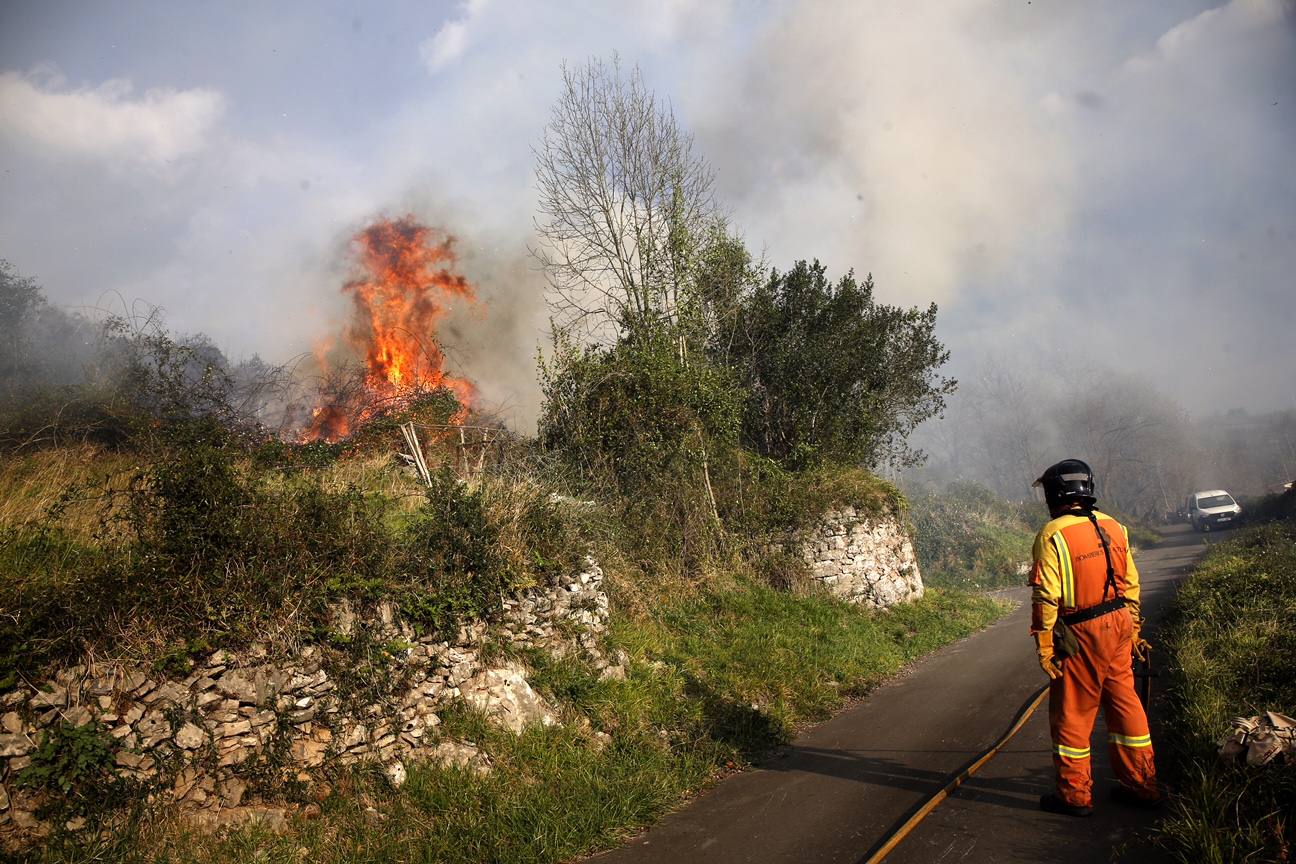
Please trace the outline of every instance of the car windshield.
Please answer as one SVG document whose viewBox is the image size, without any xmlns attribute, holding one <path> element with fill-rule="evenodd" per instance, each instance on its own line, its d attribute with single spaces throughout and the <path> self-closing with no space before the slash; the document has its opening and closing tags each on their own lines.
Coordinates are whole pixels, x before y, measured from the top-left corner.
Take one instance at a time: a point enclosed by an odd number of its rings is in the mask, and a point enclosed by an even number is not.
<svg viewBox="0 0 1296 864">
<path fill-rule="evenodd" d="M 1198 507 L 1204 509 L 1232 505 L 1235 503 L 1231 496 L 1224 494 L 1204 497 L 1198 499 Z"/>
</svg>

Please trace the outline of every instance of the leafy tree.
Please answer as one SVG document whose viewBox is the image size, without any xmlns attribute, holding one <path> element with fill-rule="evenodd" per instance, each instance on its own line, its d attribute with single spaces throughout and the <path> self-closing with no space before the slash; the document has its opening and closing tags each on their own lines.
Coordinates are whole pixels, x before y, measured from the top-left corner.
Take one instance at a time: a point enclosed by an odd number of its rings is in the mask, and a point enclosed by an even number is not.
<svg viewBox="0 0 1296 864">
<path fill-rule="evenodd" d="M 939 414 L 957 382 L 937 375 L 949 354 L 934 336 L 936 306 L 906 309 L 875 303 L 871 276 L 859 283 L 851 273 L 832 284 L 821 264 L 801 261 L 785 274 L 772 271 L 767 281 L 744 293 L 734 309 L 732 332 L 718 331 L 711 352 L 733 367 L 747 396 L 742 427 L 744 443 L 761 454 L 798 468 L 826 461 L 874 466 L 916 464 L 923 455 L 907 446 L 905 436 L 924 420 Z"/>
<path fill-rule="evenodd" d="M 27 335 L 27 327 L 45 302 L 41 289 L 34 278 L 20 276 L 16 268 L 7 260 L 0 259 L 0 344 L 3 354 L 0 358 L 0 371 L 6 379 L 11 378 L 21 366 Z"/>
</svg>

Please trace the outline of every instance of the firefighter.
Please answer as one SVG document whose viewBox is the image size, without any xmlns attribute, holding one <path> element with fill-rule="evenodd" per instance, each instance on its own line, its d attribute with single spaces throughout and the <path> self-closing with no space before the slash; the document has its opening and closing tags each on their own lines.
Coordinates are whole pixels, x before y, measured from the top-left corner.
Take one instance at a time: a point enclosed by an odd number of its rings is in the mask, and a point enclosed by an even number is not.
<svg viewBox="0 0 1296 864">
<path fill-rule="evenodd" d="M 1051 518 L 1035 538 L 1031 573 L 1032 603 L 1031 629 L 1042 670 L 1051 678 L 1049 708 L 1057 790 L 1040 797 L 1041 810 L 1073 816 L 1088 816 L 1092 811 L 1090 740 L 1097 711 L 1101 705 L 1108 730 L 1109 755 L 1118 783 L 1110 794 L 1118 803 L 1149 808 L 1160 805 L 1149 726 L 1133 685 L 1132 658 L 1145 659 L 1149 644 L 1140 638 L 1140 581 L 1129 547 L 1127 528 L 1096 509 L 1093 472 L 1084 461 L 1068 459 L 1049 467 L 1034 485 L 1043 487 Z"/>
</svg>

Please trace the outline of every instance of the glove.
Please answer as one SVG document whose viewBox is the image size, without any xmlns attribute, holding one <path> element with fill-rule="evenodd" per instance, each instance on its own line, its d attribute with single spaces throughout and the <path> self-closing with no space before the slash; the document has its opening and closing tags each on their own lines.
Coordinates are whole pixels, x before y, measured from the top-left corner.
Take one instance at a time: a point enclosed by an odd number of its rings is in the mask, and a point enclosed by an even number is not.
<svg viewBox="0 0 1296 864">
<path fill-rule="evenodd" d="M 1045 630 L 1035 634 L 1039 662 L 1042 669 L 1050 678 L 1055 680 L 1062 677 L 1062 671 L 1054 657 L 1053 634 L 1051 630 Z"/>
<path fill-rule="evenodd" d="M 1141 638 L 1140 632 L 1143 621 L 1139 618 L 1134 616 L 1133 620 L 1132 639 L 1132 657 L 1140 662 L 1147 662 L 1149 653 L 1153 649 L 1149 642 Z"/>
</svg>

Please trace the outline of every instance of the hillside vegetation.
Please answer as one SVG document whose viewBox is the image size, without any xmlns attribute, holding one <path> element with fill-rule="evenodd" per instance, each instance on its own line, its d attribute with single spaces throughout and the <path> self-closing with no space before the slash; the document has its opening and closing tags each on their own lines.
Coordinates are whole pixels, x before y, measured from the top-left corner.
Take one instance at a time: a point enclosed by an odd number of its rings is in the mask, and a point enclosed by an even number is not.
<svg viewBox="0 0 1296 864">
<path fill-rule="evenodd" d="M 615 611 L 605 650 L 628 656 L 626 681 L 606 680 L 576 658 L 559 661 L 537 652 L 525 656 L 535 686 L 560 707 L 564 725 L 513 738 L 466 711 L 446 716 L 440 735 L 471 737 L 491 755 L 496 768 L 486 776 L 438 766 L 411 766 L 409 783 L 397 791 L 375 772 L 340 773 L 317 818 L 296 823 L 285 836 L 244 828 L 213 844 L 159 812 L 124 804 L 135 816 L 98 840 L 84 832 L 58 832 L 31 860 L 80 860 L 89 855 L 144 861 L 296 860 L 304 847 L 312 860 L 556 861 L 607 844 L 676 805 L 680 799 L 790 737 L 801 724 L 825 717 L 844 697 L 865 691 L 921 653 L 982 626 L 999 613 L 993 602 L 932 590 L 923 601 L 879 615 L 821 595 L 775 587 L 769 576 L 789 566 L 784 558 L 763 559 L 736 534 L 694 571 L 650 546 L 622 520 L 634 504 L 585 506 L 552 496 L 539 459 L 524 441 L 495 470 L 464 484 L 444 465 L 426 490 L 375 441 L 365 446 L 328 448 L 264 443 L 250 449 L 220 437 L 146 451 L 107 451 L 88 445 L 7 456 L 0 468 L 5 503 L 0 578 L 4 584 L 3 644 L 7 687 L 90 653 L 145 660 L 161 673 L 184 674 L 194 659 L 220 646 L 238 650 L 254 640 L 287 646 L 311 641 L 363 676 L 382 672 L 382 646 L 336 642 L 327 627 L 327 605 L 344 596 L 359 607 L 389 598 L 418 626 L 441 632 L 496 613 L 502 593 L 548 577 L 590 548 L 606 562 Z M 804 506 L 818 508 L 845 495 L 860 506 L 895 507 L 896 492 L 864 475 L 837 488 L 824 481 Z M 758 518 L 770 526 L 788 517 L 761 509 Z M 603 748 L 590 749 L 591 730 L 609 737 Z M 450 462 L 451 451 L 432 447 L 432 461 Z"/>
<path fill-rule="evenodd" d="M 1024 585 L 1026 578 L 1021 567 L 1030 565 L 1033 537 L 1047 514 L 1038 502 L 1015 503 L 1006 501 L 988 489 L 974 483 L 951 483 L 941 491 L 927 488 L 910 491 L 908 497 L 915 540 L 915 548 L 925 580 L 931 584 L 974 589 Z"/>
<path fill-rule="evenodd" d="M 521 656 L 565 723 L 513 738 L 466 711 L 445 716 L 441 736 L 471 735 L 495 761 L 486 777 L 440 766 L 414 765 L 400 790 L 369 770 L 339 771 L 322 801 L 279 835 L 248 827 L 212 843 L 112 779 L 112 745 L 93 729 L 66 729 L 42 742 L 38 760 L 10 781 L 62 789 L 71 812 L 107 830 L 59 829 L 26 860 L 242 861 L 250 859 L 348 861 L 420 858 L 468 861 L 555 861 L 615 842 L 716 778 L 743 765 L 923 653 L 989 623 L 1001 610 L 991 601 L 934 589 L 921 601 L 882 614 L 863 610 L 806 588 L 805 564 L 789 545 L 826 510 L 841 504 L 902 519 L 907 504 L 896 489 L 853 462 L 832 440 L 801 436 L 786 452 L 754 442 L 740 377 L 704 357 L 682 359 L 677 344 L 663 338 L 608 348 L 560 348 L 541 372 L 548 401 L 538 440 L 499 431 L 481 470 L 464 464 L 455 436 L 425 438 L 433 482 L 429 489 L 394 455 L 404 448 L 397 426 L 408 419 L 432 426 L 462 416 L 463 406 L 446 390 L 419 391 L 371 417 L 339 444 L 285 442 L 240 407 L 231 370 L 193 343 L 157 330 L 106 333 L 99 378 L 32 394 L 32 383 L 14 384 L 5 403 L 0 474 L 0 692 L 89 656 L 144 664 L 162 675 L 183 675 L 208 652 L 259 644 L 271 654 L 310 644 L 358 681 L 382 678 L 392 647 L 333 634 L 327 610 L 341 599 L 362 610 L 387 600 L 422 633 L 453 634 L 465 623 L 494 620 L 507 592 L 547 582 L 591 551 L 603 563 L 614 608 L 604 651 L 627 656 L 627 679 L 606 681 L 580 659 Z M 800 302 L 829 303 L 836 288 L 807 268 Z M 61 402 L 78 410 L 40 414 L 38 407 Z"/>
<path fill-rule="evenodd" d="M 915 548 L 925 580 L 935 585 L 973 589 L 995 588 L 1024 585 L 1031 558 L 1034 537 L 1049 517 L 1043 501 L 1007 501 L 985 486 L 966 481 L 951 483 L 943 488 L 919 487 L 909 491 L 907 497 L 914 534 Z M 1136 553 L 1139 547 L 1157 543 L 1162 538 L 1155 531 L 1100 502 L 1098 507 L 1126 525 Z"/>
</svg>

